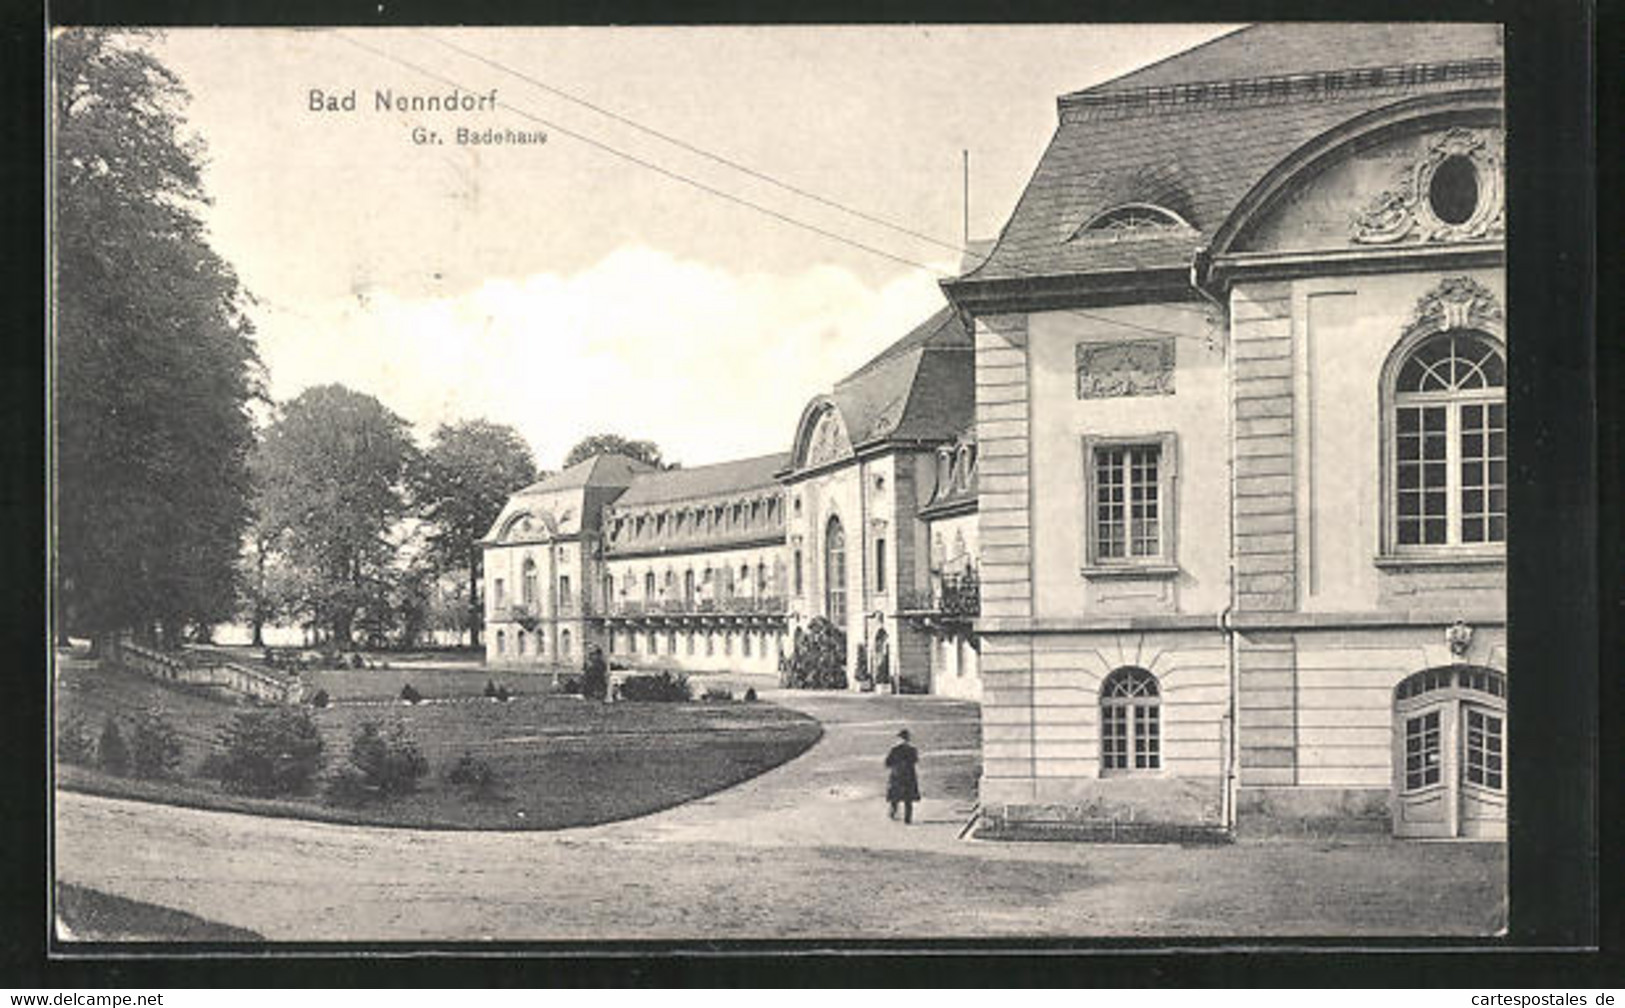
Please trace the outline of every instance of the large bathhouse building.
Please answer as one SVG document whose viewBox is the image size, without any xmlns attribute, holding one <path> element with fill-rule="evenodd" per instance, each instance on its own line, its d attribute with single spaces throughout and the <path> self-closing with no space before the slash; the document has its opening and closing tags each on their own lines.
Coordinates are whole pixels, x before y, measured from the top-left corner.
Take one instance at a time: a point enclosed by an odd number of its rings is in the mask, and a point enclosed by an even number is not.
<svg viewBox="0 0 1625 1008">
<path fill-rule="evenodd" d="M 979 698 L 983 718 L 980 802 L 987 829 L 1095 836 L 1259 828 L 1386 830 L 1407 838 L 1505 834 L 1508 657 L 1505 630 L 1506 446 L 1501 46 L 1495 26 L 1318 24 L 1249 27 L 1126 76 L 1058 98 L 1056 132 L 1010 218 L 981 264 L 943 285 L 950 307 L 808 405 L 785 456 L 667 474 L 569 471 L 517 496 L 493 531 L 488 564 L 492 661 L 527 661 L 503 607 L 529 558 L 590 557 L 595 623 L 537 622 L 541 633 L 605 634 L 620 655 L 688 668 L 771 667 L 807 618 L 827 614 L 911 688 Z M 563 494 L 579 509 L 592 494 L 575 486 L 604 488 L 598 515 L 544 518 L 532 503 Z"/>
<path fill-rule="evenodd" d="M 866 669 L 871 688 L 975 698 L 980 690 L 972 622 L 977 612 L 975 436 L 972 417 L 973 346 L 959 314 L 946 307 L 807 405 L 787 453 L 662 472 L 618 456 L 602 456 L 574 465 L 513 495 L 485 540 L 487 661 L 497 666 L 556 667 L 579 664 L 582 642 L 599 645 L 617 665 L 777 679 L 781 660 L 813 619 L 825 616 L 846 632 L 850 688 L 864 689 L 857 670 Z"/>
</svg>

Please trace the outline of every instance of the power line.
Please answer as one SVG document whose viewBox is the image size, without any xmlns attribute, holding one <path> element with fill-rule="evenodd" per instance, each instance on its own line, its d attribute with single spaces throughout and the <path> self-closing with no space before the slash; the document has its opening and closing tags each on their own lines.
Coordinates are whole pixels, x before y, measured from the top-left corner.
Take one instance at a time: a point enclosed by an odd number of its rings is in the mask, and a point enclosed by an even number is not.
<svg viewBox="0 0 1625 1008">
<path fill-rule="evenodd" d="M 962 255 L 971 255 L 985 262 L 987 257 L 969 248 L 968 202 L 965 208 L 965 242 L 961 244 L 943 241 L 931 236 L 831 199 L 632 119 L 494 59 L 435 35 L 429 35 L 431 41 L 476 61 L 689 152 L 701 156 L 784 190 L 826 206 Z M 1025 276 L 1041 276 L 1007 263 L 1006 268 Z M 968 150 L 964 167 L 968 187 Z M 1205 309 L 1176 308 L 1205 314 Z"/>
<path fill-rule="evenodd" d="M 495 104 L 517 115 L 609 154 L 717 197 L 759 212 L 785 223 L 912 268 L 923 270 L 941 279 L 951 279 L 955 276 L 927 264 L 884 250 L 781 212 L 657 164 L 505 102 L 498 100 Z M 342 32 L 337 32 L 338 37 L 356 47 L 459 90 L 472 90 L 460 82 L 401 57 L 362 42 Z M 1076 317 L 1161 336 L 1210 342 L 1208 337 L 1142 325 L 1075 309 L 1058 309 Z M 1011 267 L 1024 275 L 1036 278 L 1042 276 Z"/>
<path fill-rule="evenodd" d="M 927 234 L 825 197 L 641 123 L 507 65 L 434 35 L 429 35 L 432 41 L 472 59 L 524 81 L 555 95 L 694 154 L 701 156 L 789 192 L 864 220 L 958 253 L 969 251 L 956 243 L 943 241 Z"/>
<path fill-rule="evenodd" d="M 496 101 L 496 105 L 536 123 L 617 157 L 724 199 L 768 215 L 787 223 L 911 267 L 925 270 L 945 279 L 951 275 L 926 264 L 874 247 L 796 218 L 664 167 L 502 101 Z M 406 59 L 390 54 L 339 32 L 340 38 L 373 54 L 460 90 L 471 90 L 458 81 L 427 69 Z"/>
</svg>

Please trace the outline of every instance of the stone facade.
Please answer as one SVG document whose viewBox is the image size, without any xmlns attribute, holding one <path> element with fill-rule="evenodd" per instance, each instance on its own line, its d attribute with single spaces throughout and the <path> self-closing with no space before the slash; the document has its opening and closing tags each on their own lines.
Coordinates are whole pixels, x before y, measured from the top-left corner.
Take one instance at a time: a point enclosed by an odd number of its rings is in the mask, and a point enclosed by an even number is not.
<svg viewBox="0 0 1625 1008">
<path fill-rule="evenodd" d="M 1505 835 L 1505 407 L 1498 36 L 1491 26 L 1439 28 L 1407 40 L 1370 26 L 1322 25 L 1248 28 L 1151 69 L 1062 99 L 1058 133 L 988 261 L 944 287 L 975 325 L 981 615 L 984 763 L 981 796 L 989 836 L 1224 837 L 1235 831 L 1391 831 L 1400 836 Z M 1394 68 L 1350 76 L 1339 62 L 1351 50 Z M 1257 70 L 1244 82 L 1203 76 L 1238 64 Z"/>
</svg>

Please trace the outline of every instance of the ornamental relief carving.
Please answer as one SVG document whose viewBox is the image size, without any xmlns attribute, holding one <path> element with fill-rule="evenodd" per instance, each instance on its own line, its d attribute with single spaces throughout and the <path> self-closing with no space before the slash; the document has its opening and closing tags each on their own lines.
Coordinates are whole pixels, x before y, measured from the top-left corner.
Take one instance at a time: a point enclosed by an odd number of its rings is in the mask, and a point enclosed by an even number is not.
<svg viewBox="0 0 1625 1008">
<path fill-rule="evenodd" d="M 1078 381 L 1078 398 L 1083 399 L 1169 395 L 1174 394 L 1175 345 L 1171 338 L 1107 343 L 1079 343 L 1076 348 L 1076 362 Z"/>
<path fill-rule="evenodd" d="M 819 420 L 810 439 L 804 464 L 810 467 L 841 459 L 852 455 L 849 442 L 834 411 L 829 409 Z"/>
<path fill-rule="evenodd" d="M 1406 336 L 1457 329 L 1475 329 L 1499 332 L 1504 313 L 1493 291 L 1469 277 L 1446 277 L 1419 300 L 1413 310 L 1412 318 L 1405 331 Z"/>
<path fill-rule="evenodd" d="M 1351 239 L 1359 244 L 1429 243 L 1480 239 L 1504 235 L 1504 192 L 1498 132 L 1455 127 L 1432 141 L 1419 159 L 1403 167 L 1394 185 L 1373 197 L 1353 218 Z"/>
</svg>

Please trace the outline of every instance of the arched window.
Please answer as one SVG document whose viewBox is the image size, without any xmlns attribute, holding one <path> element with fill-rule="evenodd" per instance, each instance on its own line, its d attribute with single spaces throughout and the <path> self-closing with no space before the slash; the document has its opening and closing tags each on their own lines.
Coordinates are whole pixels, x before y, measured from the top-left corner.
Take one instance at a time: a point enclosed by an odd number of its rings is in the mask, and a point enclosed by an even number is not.
<svg viewBox="0 0 1625 1008">
<path fill-rule="evenodd" d="M 695 577 L 693 569 L 688 569 L 684 575 L 684 600 L 689 603 L 693 603 L 695 596 Z"/>
<path fill-rule="evenodd" d="M 527 636 L 524 630 L 519 630 L 516 634 L 516 651 L 519 656 L 525 656 L 527 647 Z"/>
<path fill-rule="evenodd" d="M 536 605 L 537 587 L 536 562 L 531 558 L 526 556 L 522 568 L 522 604 L 528 607 Z"/>
<path fill-rule="evenodd" d="M 1113 238 L 1152 233 L 1159 233 L 1188 226 L 1178 215 L 1161 207 L 1140 203 L 1130 203 L 1111 208 L 1096 215 L 1079 228 L 1075 236 Z"/>
<path fill-rule="evenodd" d="M 653 570 L 645 573 L 644 584 L 644 594 L 645 600 L 651 600 L 655 597 L 656 585 L 656 577 Z"/>
<path fill-rule="evenodd" d="M 1504 355 L 1496 340 L 1476 330 L 1454 329 L 1429 335 L 1412 346 L 1392 372 L 1389 460 L 1392 490 L 1390 496 L 1390 541 L 1399 551 L 1480 547 L 1506 543 L 1507 463 Z"/>
<path fill-rule="evenodd" d="M 831 517 L 827 526 L 825 538 L 825 572 L 826 616 L 837 627 L 844 631 L 846 624 L 846 547 L 843 527 L 838 517 Z"/>
<path fill-rule="evenodd" d="M 495 641 L 496 647 L 496 654 L 503 655 L 506 651 L 506 639 L 504 630 L 497 630 Z"/>
<path fill-rule="evenodd" d="M 572 637 L 570 629 L 563 629 L 560 634 L 559 655 L 563 658 L 570 658 L 572 651 Z"/>
<path fill-rule="evenodd" d="M 1102 683 L 1100 693 L 1100 728 L 1101 766 L 1103 775 L 1160 769 L 1160 696 L 1155 676 L 1142 668 L 1127 666 L 1110 673 Z"/>
<path fill-rule="evenodd" d="M 607 607 L 612 605 L 615 596 L 613 575 L 606 574 L 603 579 L 604 602 Z"/>
</svg>

